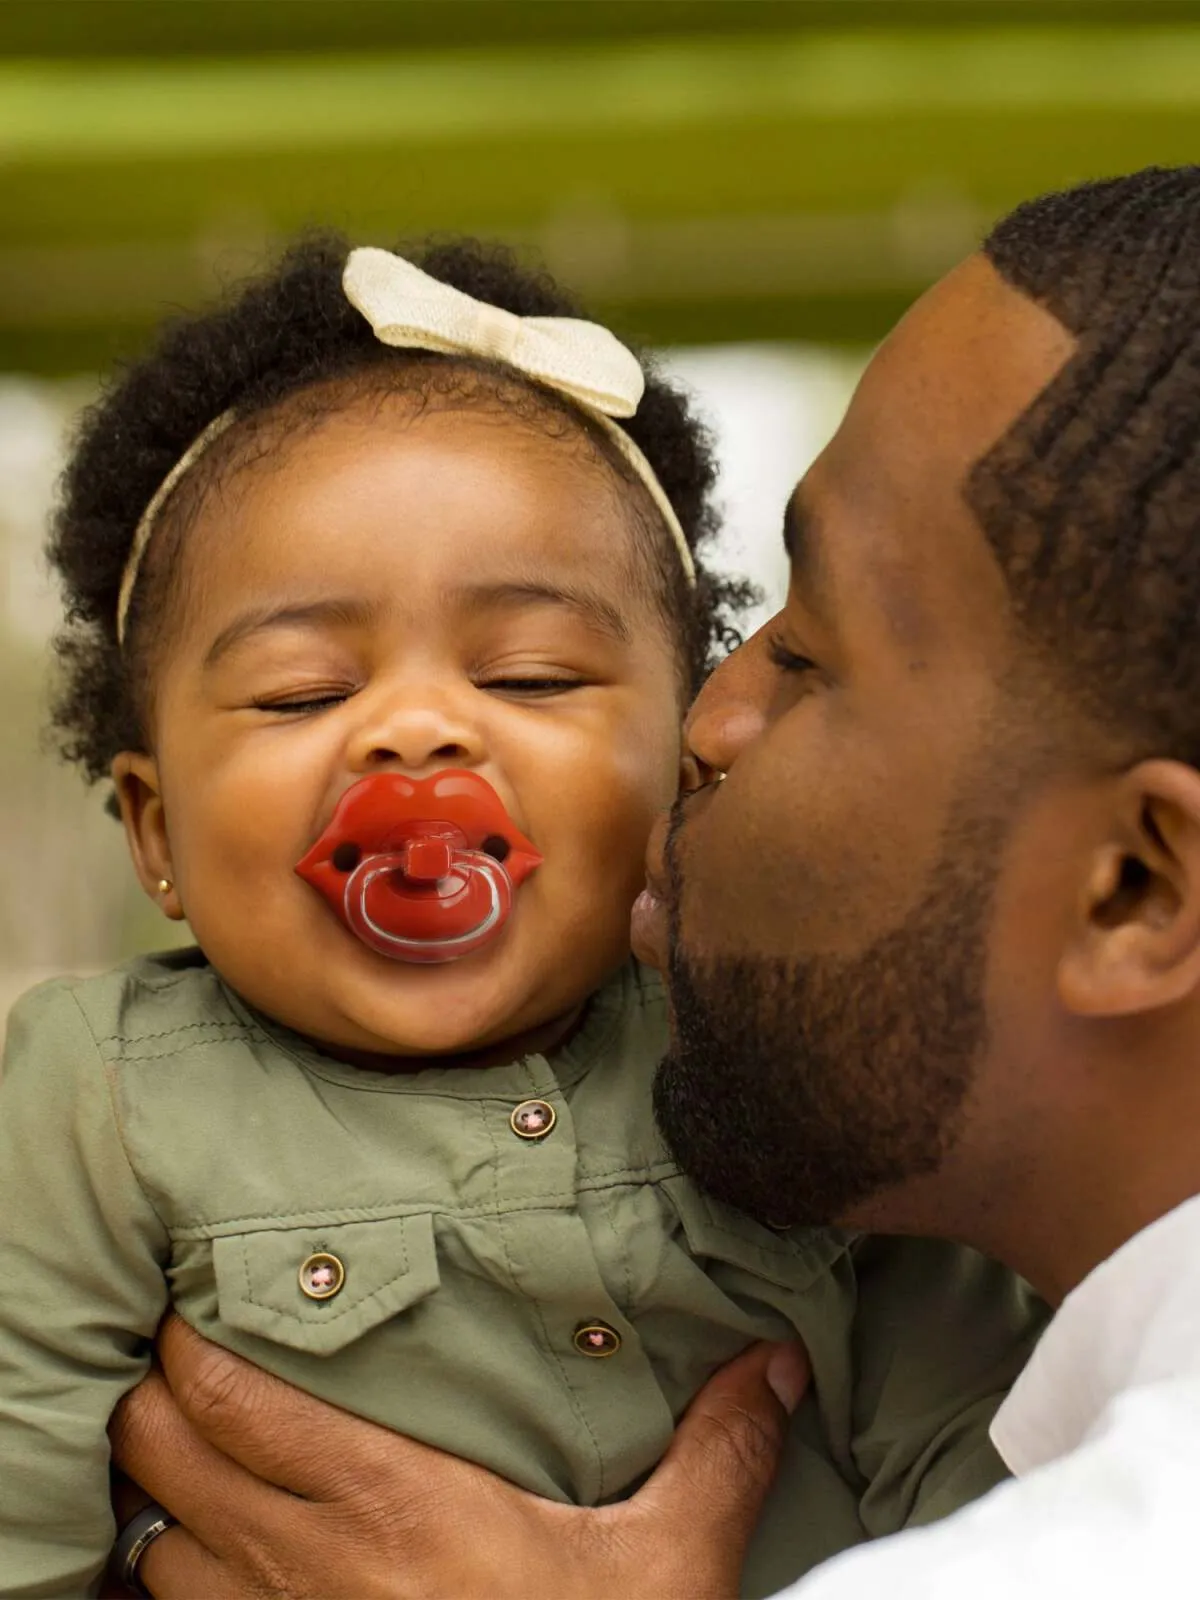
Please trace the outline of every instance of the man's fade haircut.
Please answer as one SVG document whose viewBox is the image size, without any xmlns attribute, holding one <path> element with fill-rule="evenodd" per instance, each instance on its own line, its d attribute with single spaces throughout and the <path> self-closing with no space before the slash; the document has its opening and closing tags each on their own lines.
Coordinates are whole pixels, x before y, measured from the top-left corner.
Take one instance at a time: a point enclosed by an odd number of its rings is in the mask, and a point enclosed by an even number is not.
<svg viewBox="0 0 1200 1600">
<path fill-rule="evenodd" d="M 1200 166 L 1149 169 L 1125 177 L 1088 183 L 1023 204 L 996 225 L 982 248 L 1005 281 L 1050 312 L 1079 341 L 1074 355 L 1007 434 L 972 468 L 965 495 L 1004 572 L 1019 623 L 1069 700 L 1127 761 L 1162 755 L 1200 766 Z"/>
</svg>

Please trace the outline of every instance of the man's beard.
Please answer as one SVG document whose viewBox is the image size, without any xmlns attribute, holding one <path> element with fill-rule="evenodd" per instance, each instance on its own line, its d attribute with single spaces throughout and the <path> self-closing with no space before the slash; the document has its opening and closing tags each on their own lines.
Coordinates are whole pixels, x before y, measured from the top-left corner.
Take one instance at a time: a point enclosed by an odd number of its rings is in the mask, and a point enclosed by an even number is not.
<svg viewBox="0 0 1200 1600">
<path fill-rule="evenodd" d="M 667 856 L 671 906 L 669 986 L 674 1018 L 672 1047 L 656 1076 L 654 1099 L 659 1126 L 680 1166 L 711 1194 L 774 1226 L 852 1221 L 857 1208 L 881 1191 L 937 1170 L 955 1140 L 986 1037 L 984 994 L 988 928 L 1003 827 L 996 818 L 949 832 L 922 900 L 898 927 L 852 958 L 691 957 L 679 936 L 679 886 L 673 838 Z"/>
</svg>

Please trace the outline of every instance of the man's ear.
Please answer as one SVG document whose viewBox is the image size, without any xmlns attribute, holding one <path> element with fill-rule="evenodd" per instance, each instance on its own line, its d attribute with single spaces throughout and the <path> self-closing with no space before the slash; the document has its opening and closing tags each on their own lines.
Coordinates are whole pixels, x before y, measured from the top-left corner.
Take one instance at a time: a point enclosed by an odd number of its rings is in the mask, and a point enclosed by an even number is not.
<svg viewBox="0 0 1200 1600">
<path fill-rule="evenodd" d="M 111 772 L 121 816 L 134 866 L 144 891 L 171 920 L 182 921 L 185 915 L 175 883 L 170 844 L 156 761 L 149 754 L 126 751 L 114 758 Z"/>
<path fill-rule="evenodd" d="M 1067 1010 L 1080 1016 L 1117 1017 L 1169 1006 L 1200 990 L 1200 771 L 1178 761 L 1156 760 L 1141 763 L 1118 779 L 1107 836 L 1092 853 L 1073 935 L 1058 967 L 1058 996 Z"/>
</svg>

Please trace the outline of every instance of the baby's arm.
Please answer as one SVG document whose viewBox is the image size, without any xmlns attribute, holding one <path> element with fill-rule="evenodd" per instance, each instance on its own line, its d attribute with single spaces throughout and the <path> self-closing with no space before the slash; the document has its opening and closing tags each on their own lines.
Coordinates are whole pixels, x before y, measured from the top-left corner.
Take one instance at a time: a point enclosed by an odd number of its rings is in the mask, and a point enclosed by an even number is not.
<svg viewBox="0 0 1200 1600">
<path fill-rule="evenodd" d="M 854 1326 L 854 1456 L 868 1484 L 859 1507 L 863 1523 L 872 1538 L 936 1520 L 988 1491 L 1008 1475 L 987 1434 L 991 1418 L 1024 1365 L 1050 1313 L 1013 1274 L 972 1251 L 936 1241 L 871 1237 L 854 1247 L 858 1295 Z"/>
<path fill-rule="evenodd" d="M 150 1341 L 167 1300 L 163 1268 L 167 1236 L 128 1163 L 113 1111 L 104 1065 L 68 981 L 58 981 L 25 996 L 11 1012 L 0 1090 L 0 1527 L 0 1592 L 9 1600 L 91 1593 L 114 1537 L 108 1495 L 108 1418 L 116 1402 L 146 1371 Z"/>
</svg>

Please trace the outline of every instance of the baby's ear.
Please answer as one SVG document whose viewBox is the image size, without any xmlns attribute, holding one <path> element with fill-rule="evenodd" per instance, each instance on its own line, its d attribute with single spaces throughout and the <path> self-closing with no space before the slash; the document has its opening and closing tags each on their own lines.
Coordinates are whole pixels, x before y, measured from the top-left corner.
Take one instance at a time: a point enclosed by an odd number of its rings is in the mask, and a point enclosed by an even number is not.
<svg viewBox="0 0 1200 1600">
<path fill-rule="evenodd" d="M 1117 782 L 1108 834 L 1090 855 L 1075 930 L 1058 968 L 1059 998 L 1068 1011 L 1081 1016 L 1118 1017 L 1166 1007 L 1200 991 L 1200 772 L 1180 762 L 1157 760 L 1140 763 Z"/>
<path fill-rule="evenodd" d="M 126 751 L 115 757 L 111 770 L 115 796 L 134 866 L 143 889 L 171 920 L 183 920 L 184 912 L 175 883 L 170 844 L 156 761 L 149 754 Z"/>
</svg>

